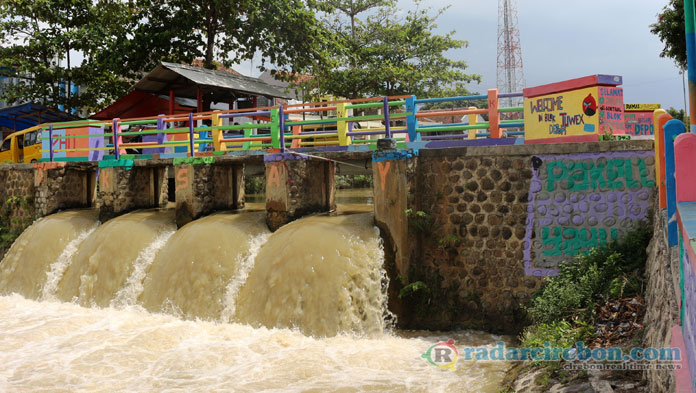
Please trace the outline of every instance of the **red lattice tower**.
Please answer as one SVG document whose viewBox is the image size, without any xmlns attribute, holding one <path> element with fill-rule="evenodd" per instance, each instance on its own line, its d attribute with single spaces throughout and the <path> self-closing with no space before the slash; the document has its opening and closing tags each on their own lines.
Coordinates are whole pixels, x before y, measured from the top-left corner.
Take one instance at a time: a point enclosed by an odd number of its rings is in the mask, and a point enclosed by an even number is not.
<svg viewBox="0 0 696 393">
<path fill-rule="evenodd" d="M 497 86 L 500 94 L 521 92 L 525 85 L 523 70 L 523 66 L 520 42 L 520 35 L 518 26 L 517 7 L 517 0 L 498 0 L 498 39 L 497 62 Z M 500 101 L 503 107 L 522 106 L 522 97 L 516 97 L 514 98 L 502 98 Z"/>
</svg>

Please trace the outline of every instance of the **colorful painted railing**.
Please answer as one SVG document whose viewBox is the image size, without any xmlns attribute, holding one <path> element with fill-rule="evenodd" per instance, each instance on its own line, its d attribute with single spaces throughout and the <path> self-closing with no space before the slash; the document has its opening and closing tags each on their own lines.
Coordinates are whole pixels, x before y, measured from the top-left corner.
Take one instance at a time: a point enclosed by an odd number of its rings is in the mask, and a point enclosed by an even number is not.
<svg viewBox="0 0 696 393">
<path fill-rule="evenodd" d="M 693 169 L 696 165 L 696 134 L 686 133 L 684 124 L 678 120 L 670 120 L 669 115 L 656 111 L 655 115 L 659 120 L 656 130 L 656 146 L 658 170 L 660 201 L 660 206 L 667 209 L 668 246 L 679 246 L 680 265 L 678 274 L 680 286 L 678 303 L 680 310 L 679 323 L 672 328 L 672 347 L 680 348 L 682 356 L 681 369 L 675 370 L 676 392 L 696 392 L 696 179 L 693 175 Z"/>
<path fill-rule="evenodd" d="M 498 98 L 523 96 L 519 93 L 498 96 L 496 89 L 490 89 L 487 95 L 418 99 L 414 96 L 397 96 L 296 104 L 283 106 L 268 107 L 127 119 L 97 120 L 44 124 L 42 138 L 43 161 L 97 161 L 105 159 L 150 158 L 155 154 L 162 158 L 194 156 L 221 155 L 236 151 L 269 152 L 282 152 L 288 149 L 318 149 L 339 146 L 364 146 L 368 149 L 375 149 L 377 140 L 383 137 L 394 138 L 400 143 L 421 141 L 504 137 L 501 128 L 524 127 L 521 120 L 500 120 L 501 113 L 522 112 L 522 107 L 498 108 Z M 471 107 L 464 109 L 419 111 L 420 105 L 444 102 L 473 101 L 485 98 L 490 106 L 486 109 Z M 468 116 L 469 123 L 418 125 L 419 119 Z M 224 119 L 236 120 L 241 118 L 251 119 L 243 124 L 224 124 Z M 478 114 L 488 114 L 489 122 L 476 122 Z M 523 135 L 524 131 L 513 131 L 507 135 Z"/>
</svg>

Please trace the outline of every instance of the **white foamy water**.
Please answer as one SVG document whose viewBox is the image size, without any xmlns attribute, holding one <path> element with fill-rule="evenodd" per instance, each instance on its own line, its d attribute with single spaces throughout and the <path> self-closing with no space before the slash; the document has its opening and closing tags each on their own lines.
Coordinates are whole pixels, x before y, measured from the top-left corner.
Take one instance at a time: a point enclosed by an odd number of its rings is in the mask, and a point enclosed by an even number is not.
<svg viewBox="0 0 696 393">
<path fill-rule="evenodd" d="M 288 329 L 253 328 L 247 325 L 181 320 L 169 315 L 151 314 L 138 309 L 86 308 L 72 303 L 36 302 L 17 295 L 0 296 L 0 392 L 40 391 L 61 392 L 89 391 L 95 392 L 143 391 L 162 392 L 206 392 L 215 391 L 260 392 L 497 392 L 506 364 L 499 362 L 459 362 L 456 371 L 437 369 L 420 357 L 433 343 L 452 338 L 458 347 L 466 345 L 493 345 L 500 337 L 475 332 L 457 332 L 419 337 L 417 333 L 405 333 L 412 337 L 385 335 L 368 339 L 341 334 L 330 338 L 317 339 Z"/>
<path fill-rule="evenodd" d="M 140 253 L 133 264 L 133 270 L 127 280 L 124 287 L 118 291 L 114 299 L 111 300 L 111 306 L 126 306 L 135 305 L 138 297 L 142 292 L 144 287 L 143 284 L 147 271 L 154 260 L 157 254 L 165 245 L 169 239 L 175 232 L 174 230 L 169 230 L 162 233 L 151 243 L 144 249 Z"/>
<path fill-rule="evenodd" d="M 98 211 L 89 209 L 60 212 L 37 220 L 30 226 L 17 238 L 0 263 L 0 294 L 18 293 L 28 298 L 37 299 L 41 297 L 48 277 L 60 279 L 58 271 L 59 267 L 64 270 L 70 263 L 75 249 L 87 238 L 82 236 L 98 225 Z M 56 269 L 55 275 L 46 274 L 51 271 L 54 264 Z"/>
<path fill-rule="evenodd" d="M 81 233 L 78 237 L 69 242 L 59 257 L 50 265 L 49 270 L 46 275 L 46 281 L 42 289 L 41 298 L 45 300 L 54 300 L 58 285 L 65 271 L 70 264 L 73 256 L 76 252 L 80 244 L 98 227 L 98 223 L 95 223 L 95 225 Z"/>
<path fill-rule="evenodd" d="M 237 275 L 233 276 L 226 288 L 225 293 L 224 308 L 221 314 L 222 321 L 229 322 L 233 322 L 236 310 L 236 301 L 239 290 L 246 281 L 249 273 L 253 267 L 257 256 L 263 244 L 265 244 L 270 236 L 270 233 L 263 233 L 252 240 L 249 244 L 248 253 L 238 256 L 238 264 Z"/>
</svg>

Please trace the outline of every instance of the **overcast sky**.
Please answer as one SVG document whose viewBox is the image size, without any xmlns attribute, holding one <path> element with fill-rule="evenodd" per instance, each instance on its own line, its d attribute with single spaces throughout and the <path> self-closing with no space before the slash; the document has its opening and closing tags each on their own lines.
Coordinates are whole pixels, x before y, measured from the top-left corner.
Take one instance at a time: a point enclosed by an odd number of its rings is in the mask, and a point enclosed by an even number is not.
<svg viewBox="0 0 696 393">
<path fill-rule="evenodd" d="M 625 103 L 658 103 L 665 107 L 684 108 L 684 101 L 681 75 L 672 60 L 658 57 L 663 44 L 649 31 L 649 27 L 668 0 L 518 0 L 518 17 L 526 86 L 530 87 L 593 74 L 623 75 Z M 482 83 L 470 86 L 471 91 L 483 92 L 496 86 L 497 28 L 497 0 L 428 0 L 422 2 L 421 7 L 429 6 L 436 9 L 452 5 L 437 21 L 439 34 L 456 30 L 454 37 L 469 41 L 469 47 L 447 53 L 451 58 L 466 61 L 469 66 L 467 72 L 482 75 Z M 412 9 L 416 6 L 412 0 L 399 0 L 401 9 Z M 251 66 L 247 63 L 237 68 L 248 75 Z"/>
<path fill-rule="evenodd" d="M 593 74 L 623 75 L 625 103 L 660 103 L 664 107 L 684 108 L 684 101 L 681 75 L 672 60 L 658 57 L 663 45 L 656 36 L 650 33 L 649 27 L 668 0 L 586 0 L 582 1 L 518 0 L 518 16 L 526 86 L 530 87 Z M 469 41 L 469 48 L 451 52 L 451 57 L 469 62 L 469 72 L 483 75 L 482 84 L 470 88 L 483 92 L 496 86 L 497 26 L 497 0 L 431 0 L 423 3 L 435 7 L 452 6 L 437 21 L 441 32 L 456 30 L 455 37 Z M 413 2 L 401 0 L 402 7 L 412 6 Z"/>
</svg>

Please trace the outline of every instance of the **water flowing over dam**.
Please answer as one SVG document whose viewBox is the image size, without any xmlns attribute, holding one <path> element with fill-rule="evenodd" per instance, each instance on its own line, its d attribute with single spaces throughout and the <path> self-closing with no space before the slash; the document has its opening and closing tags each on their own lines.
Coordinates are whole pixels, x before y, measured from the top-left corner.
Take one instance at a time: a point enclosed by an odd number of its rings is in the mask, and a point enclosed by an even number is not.
<svg viewBox="0 0 696 393">
<path fill-rule="evenodd" d="M 20 236 L 0 264 L 0 361 L 4 366 L 0 373 L 0 390 L 23 390 L 61 386 L 69 390 L 159 390 L 163 389 L 257 391 L 439 391 L 496 392 L 506 366 L 504 362 L 461 362 L 454 372 L 445 372 L 420 357 L 434 344 L 454 338 L 458 345 L 491 345 L 509 338 L 468 331 L 439 333 L 395 330 L 387 305 L 387 283 L 382 242 L 372 215 L 349 197 L 348 214 L 308 216 L 270 232 L 260 211 L 221 212 L 193 221 L 177 230 L 172 209 L 138 210 L 99 224 L 94 210 L 65 211 L 39 219 Z M 48 240 L 32 243 L 35 237 Z"/>
</svg>

